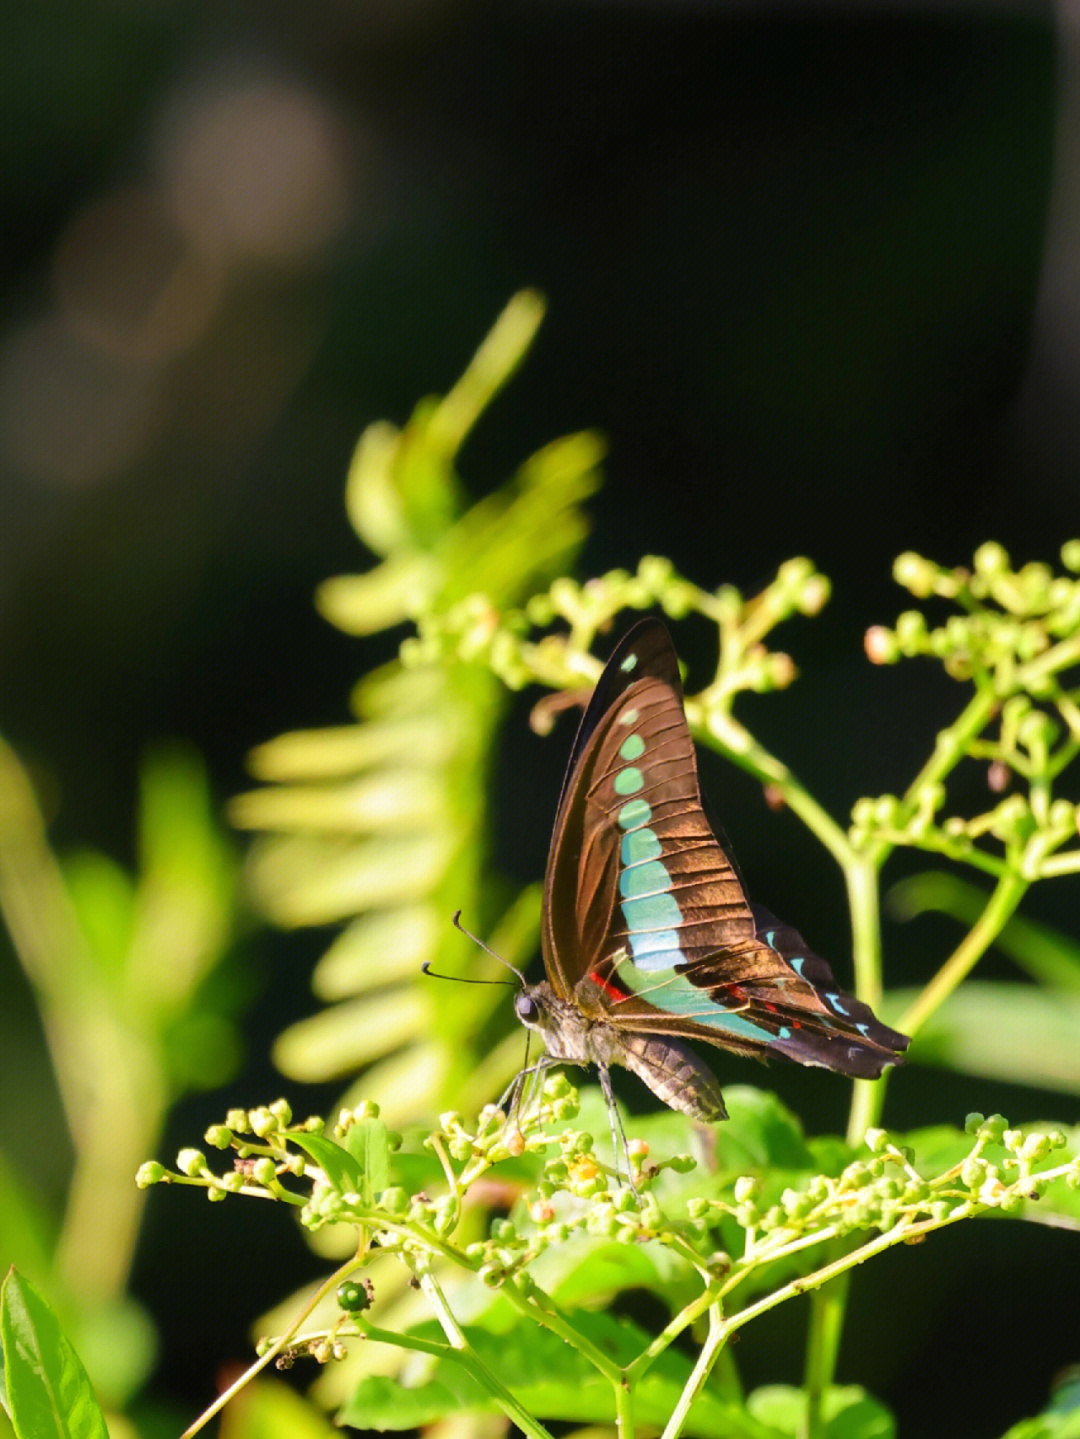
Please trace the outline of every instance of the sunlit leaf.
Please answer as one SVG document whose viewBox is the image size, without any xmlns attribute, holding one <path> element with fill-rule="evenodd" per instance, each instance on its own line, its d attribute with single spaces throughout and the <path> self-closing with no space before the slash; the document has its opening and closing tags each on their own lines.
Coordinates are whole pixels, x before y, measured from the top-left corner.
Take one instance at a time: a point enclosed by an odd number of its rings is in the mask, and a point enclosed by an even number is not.
<svg viewBox="0 0 1080 1439">
<path fill-rule="evenodd" d="M 835 1386 L 829 1388 L 822 1396 L 822 1426 L 819 1431 L 823 1439 L 894 1439 L 896 1428 L 894 1417 L 879 1402 L 873 1399 L 859 1386 Z M 803 1391 L 789 1386 L 771 1385 L 754 1390 L 747 1398 L 747 1408 L 752 1415 L 793 1439 L 805 1432 L 806 1395 Z"/>
<path fill-rule="evenodd" d="M 0 1304 L 0 1343 L 3 1349 L 6 1404 L 17 1439 L 108 1439 L 106 1424 L 86 1372 L 76 1352 L 63 1333 L 51 1309 L 30 1283 L 12 1269 L 4 1282 Z"/>
<path fill-rule="evenodd" d="M 1080 994 L 1030 985 L 970 980 L 953 993 L 920 1029 L 912 1046 L 912 1056 L 922 1062 L 939 1064 L 968 1074 L 1075 1094 L 1080 1093 Z M 890 1011 L 901 1010 L 915 1000 L 916 990 L 889 993 Z"/>
</svg>

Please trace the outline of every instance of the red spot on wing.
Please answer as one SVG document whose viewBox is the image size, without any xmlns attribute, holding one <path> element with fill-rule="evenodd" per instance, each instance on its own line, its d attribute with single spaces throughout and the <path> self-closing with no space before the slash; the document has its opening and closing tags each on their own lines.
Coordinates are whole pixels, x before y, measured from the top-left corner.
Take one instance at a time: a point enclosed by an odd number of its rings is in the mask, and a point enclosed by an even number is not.
<svg viewBox="0 0 1080 1439">
<path fill-rule="evenodd" d="M 622 1002 L 627 996 L 621 991 L 609 980 L 596 971 L 591 971 L 588 977 L 602 990 L 609 996 L 613 1003 Z"/>
</svg>

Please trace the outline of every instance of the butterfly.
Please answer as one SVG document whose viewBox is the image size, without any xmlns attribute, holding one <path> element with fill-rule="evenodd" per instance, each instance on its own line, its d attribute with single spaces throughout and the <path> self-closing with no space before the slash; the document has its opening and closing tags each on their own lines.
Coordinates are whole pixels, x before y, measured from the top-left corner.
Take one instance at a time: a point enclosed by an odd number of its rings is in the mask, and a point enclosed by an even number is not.
<svg viewBox="0 0 1080 1439">
<path fill-rule="evenodd" d="M 741 1055 L 784 1058 L 862 1078 L 877 1078 L 886 1066 L 900 1063 L 909 1038 L 881 1024 L 869 1007 L 840 989 L 827 963 L 809 950 L 798 933 L 749 900 L 703 809 L 693 742 L 686 722 L 677 658 L 669 632 L 659 620 L 645 618 L 615 646 L 580 722 L 559 799 L 545 875 L 541 938 L 546 979 L 522 988 L 514 1001 L 519 1020 L 542 1036 L 548 1054 L 541 1067 L 558 1062 L 597 1066 L 610 1111 L 615 1113 L 608 1070 L 617 1063 L 631 1070 L 666 1104 L 706 1124 L 728 1117 L 717 1080 L 684 1039 L 701 1040 Z"/>
</svg>

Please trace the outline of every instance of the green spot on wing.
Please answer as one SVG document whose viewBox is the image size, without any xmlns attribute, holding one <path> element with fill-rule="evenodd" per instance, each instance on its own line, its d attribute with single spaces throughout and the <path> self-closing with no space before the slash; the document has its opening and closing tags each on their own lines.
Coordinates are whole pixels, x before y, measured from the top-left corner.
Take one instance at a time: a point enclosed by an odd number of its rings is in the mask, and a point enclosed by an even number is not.
<svg viewBox="0 0 1080 1439">
<path fill-rule="evenodd" d="M 638 758 L 645 752 L 645 743 L 641 736 L 635 733 L 628 736 L 619 749 L 619 756 L 628 762 Z"/>
<path fill-rule="evenodd" d="M 624 831 L 636 829 L 648 823 L 652 817 L 652 811 L 650 806 L 642 797 L 631 800 L 621 808 L 617 816 L 617 822 Z"/>
<path fill-rule="evenodd" d="M 641 771 L 633 766 L 627 766 L 616 775 L 613 783 L 616 793 L 623 796 L 634 794 L 643 787 L 644 780 Z"/>
</svg>

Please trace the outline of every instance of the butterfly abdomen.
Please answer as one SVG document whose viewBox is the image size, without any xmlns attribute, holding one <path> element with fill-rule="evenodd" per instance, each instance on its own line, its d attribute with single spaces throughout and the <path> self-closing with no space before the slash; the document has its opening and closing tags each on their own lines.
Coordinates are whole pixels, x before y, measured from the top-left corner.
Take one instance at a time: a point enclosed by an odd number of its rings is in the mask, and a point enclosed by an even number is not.
<svg viewBox="0 0 1080 1439">
<path fill-rule="evenodd" d="M 639 1077 L 662 1102 L 702 1123 L 713 1123 L 728 1117 L 719 1086 L 711 1071 L 687 1046 L 666 1038 L 636 1034 L 621 1035 L 621 1062 Z"/>
</svg>

